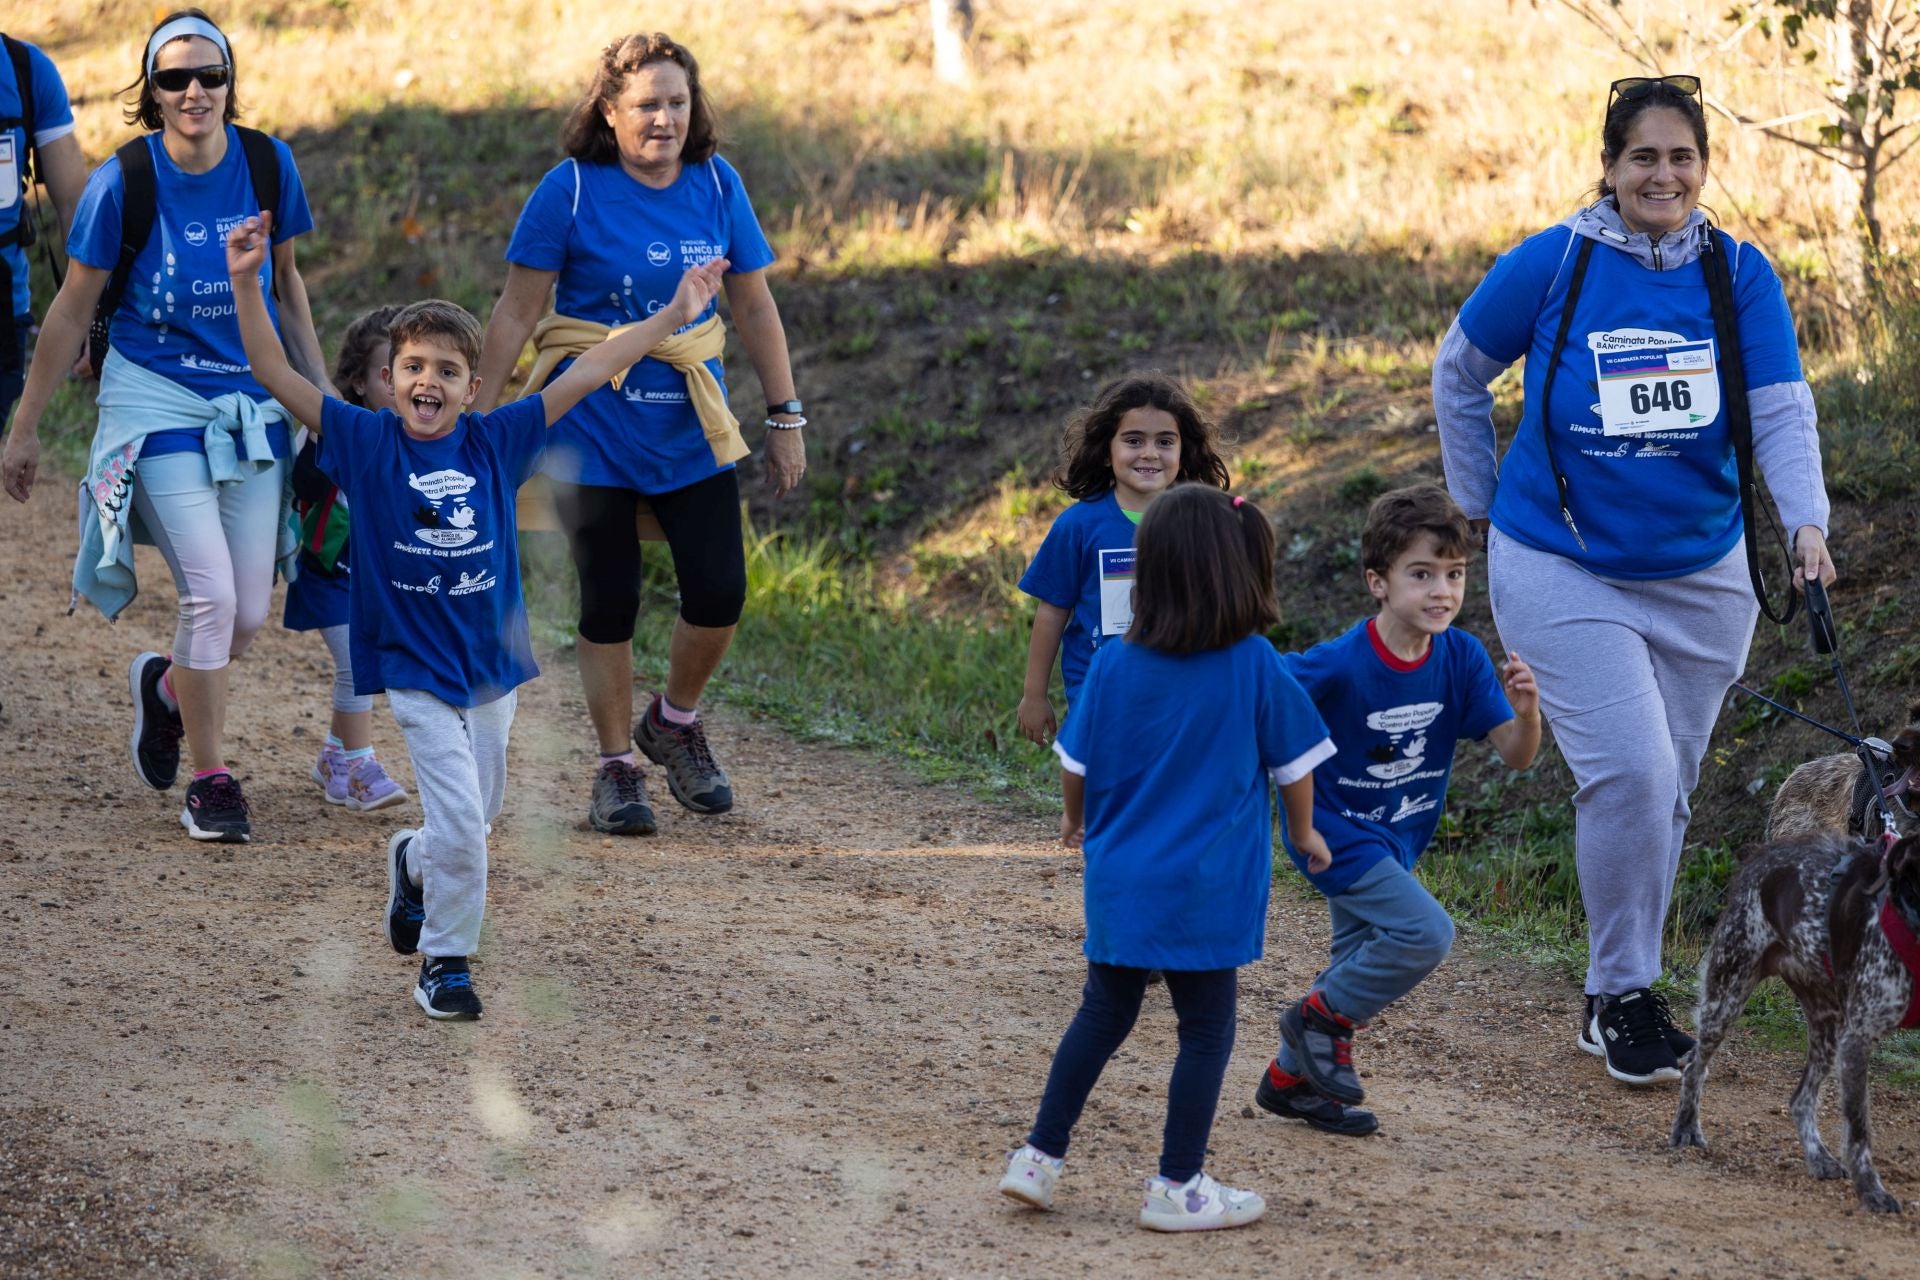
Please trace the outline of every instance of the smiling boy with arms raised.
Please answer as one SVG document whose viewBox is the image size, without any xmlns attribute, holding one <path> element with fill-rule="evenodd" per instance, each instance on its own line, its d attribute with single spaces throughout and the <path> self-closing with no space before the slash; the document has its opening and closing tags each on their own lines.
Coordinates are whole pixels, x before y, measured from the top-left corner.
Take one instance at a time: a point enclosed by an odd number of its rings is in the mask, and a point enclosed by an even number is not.
<svg viewBox="0 0 1920 1280">
<path fill-rule="evenodd" d="M 1449 629 L 1464 600 L 1472 531 L 1462 511 L 1439 485 L 1420 484 L 1382 494 L 1370 508 L 1361 541 L 1365 579 L 1379 611 L 1338 638 L 1285 658 L 1286 669 L 1306 691 L 1327 724 L 1338 753 L 1314 773 L 1313 823 L 1333 855 L 1326 869 L 1312 871 L 1287 835 L 1287 853 L 1328 900 L 1333 929 L 1330 961 L 1307 994 L 1281 1015 L 1282 1046 L 1255 1094 L 1260 1107 L 1329 1132 L 1362 1137 L 1378 1128 L 1374 1114 L 1357 1107 L 1363 1092 L 1351 1062 L 1351 1034 L 1395 1000 L 1408 993 L 1446 958 L 1454 936 L 1451 917 L 1411 872 L 1438 824 L 1457 741 L 1487 737 L 1510 768 L 1529 767 L 1542 735 L 1537 690 L 1530 667 L 1512 652 L 1499 678 L 1478 639 Z"/>
<path fill-rule="evenodd" d="M 620 374 L 705 309 L 728 265 L 720 258 L 686 271 L 670 304 L 645 321 L 616 332 L 538 393 L 482 415 L 463 415 L 478 388 L 479 323 L 456 304 L 432 299 L 403 308 L 389 328 L 392 408 L 375 412 L 327 396 L 291 367 L 269 320 L 259 283 L 271 223 L 265 215 L 235 228 L 226 247 L 239 325 L 254 376 L 273 397 L 321 439 L 318 463 L 354 505 L 355 535 L 350 545 L 352 661 L 356 694 L 385 693 L 408 746 L 424 815 L 421 829 L 399 831 L 389 840 L 386 934 L 397 952 L 424 954 L 414 999 L 435 1019 L 477 1019 L 482 1007 L 472 988 L 468 960 L 477 946 L 486 889 L 486 831 L 503 802 L 507 742 L 519 684 L 536 676 L 521 593 L 514 516 L 515 493 L 540 462 L 547 428 L 594 388 Z"/>
</svg>

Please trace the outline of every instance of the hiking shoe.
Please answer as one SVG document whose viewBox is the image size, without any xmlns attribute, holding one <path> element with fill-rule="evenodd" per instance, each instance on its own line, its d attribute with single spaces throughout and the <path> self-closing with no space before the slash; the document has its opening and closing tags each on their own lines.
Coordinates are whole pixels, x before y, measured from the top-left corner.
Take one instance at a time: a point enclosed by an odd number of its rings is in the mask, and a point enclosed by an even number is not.
<svg viewBox="0 0 1920 1280">
<path fill-rule="evenodd" d="M 663 697 L 657 694 L 634 728 L 633 740 L 648 758 L 666 770 L 671 795 L 686 808 L 702 815 L 728 812 L 734 804 L 729 780 L 712 755 L 700 720 L 685 726 L 672 724 L 661 717 Z"/>
<path fill-rule="evenodd" d="M 1283 1040 L 1292 1051 L 1308 1082 L 1316 1092 L 1337 1102 L 1355 1104 L 1364 1100 L 1364 1090 L 1352 1065 L 1352 1033 L 1357 1024 L 1330 1011 L 1321 992 L 1316 990 L 1284 1011 L 1280 1019 L 1280 1031 Z"/>
<path fill-rule="evenodd" d="M 1175 1183 L 1158 1176 L 1148 1179 L 1139 1218 L 1140 1225 L 1150 1230 L 1171 1232 L 1222 1229 L 1247 1225 L 1261 1218 L 1266 1208 L 1264 1200 L 1255 1192 L 1224 1186 L 1202 1171 L 1183 1183 Z"/>
<path fill-rule="evenodd" d="M 1366 1109 L 1348 1106 L 1316 1093 L 1304 1079 L 1297 1079 L 1289 1086 L 1276 1085 L 1271 1074 L 1275 1067 L 1270 1067 L 1262 1076 L 1255 1095 L 1255 1103 L 1266 1111 L 1286 1119 L 1299 1120 L 1320 1131 L 1345 1136 L 1365 1137 L 1378 1129 L 1378 1117 Z"/>
<path fill-rule="evenodd" d="M 154 652 L 142 652 L 130 664 L 128 676 L 134 709 L 131 754 L 136 774 L 146 786 L 163 791 L 170 789 L 177 779 L 183 726 L 178 710 L 167 706 L 161 696 L 161 681 L 172 664 L 169 658 Z"/>
<path fill-rule="evenodd" d="M 1668 1007 L 1663 996 L 1656 992 L 1657 1009 L 1665 1021 L 1664 1035 L 1677 1060 L 1684 1065 L 1687 1056 L 1693 1052 L 1696 1042 L 1694 1037 L 1674 1024 Z M 1583 1051 L 1596 1056 L 1604 1056 L 1595 1019 L 1599 997 L 1595 995 L 1587 995 L 1577 1042 L 1578 1047 Z"/>
<path fill-rule="evenodd" d="M 404 803 L 409 797 L 407 791 L 389 777 L 375 756 L 368 755 L 346 763 L 346 792 L 343 802 L 348 810 L 359 812 L 372 811 Z"/>
<path fill-rule="evenodd" d="M 1065 1164 L 1063 1158 L 1049 1156 L 1028 1143 L 1010 1155 L 1006 1172 L 996 1188 L 1005 1196 L 1039 1210 L 1051 1210 L 1052 1192 Z"/>
<path fill-rule="evenodd" d="M 236 843 L 250 841 L 249 807 L 238 782 L 230 773 L 223 771 L 195 779 L 188 786 L 181 821 L 191 838 L 198 840 Z"/>
<path fill-rule="evenodd" d="M 1616 996 L 1599 996 L 1593 1026 L 1593 1037 L 1600 1044 L 1608 1075 L 1627 1084 L 1640 1085 L 1677 1080 L 1681 1077 L 1680 1062 L 1666 1036 L 1672 1025 L 1664 1000 L 1645 986 Z"/>
<path fill-rule="evenodd" d="M 424 957 L 413 997 L 428 1016 L 437 1020 L 477 1020 L 482 1014 L 482 1004 L 472 988 L 468 959 L 464 957 Z"/>
<path fill-rule="evenodd" d="M 309 775 L 312 781 L 321 788 L 327 803 L 338 805 L 346 804 L 348 767 L 342 749 L 331 744 L 323 744 Z"/>
<path fill-rule="evenodd" d="M 645 794 L 643 770 L 622 760 L 609 760 L 601 766 L 594 777 L 591 794 L 590 821 L 593 828 L 604 833 L 630 835 L 653 835 L 656 830 L 656 819 Z"/>
<path fill-rule="evenodd" d="M 417 952 L 424 919 L 423 890 L 412 883 L 407 860 L 410 844 L 419 832 L 414 829 L 400 829 L 389 839 L 387 850 L 389 889 L 384 924 L 386 938 L 395 950 L 403 955 Z"/>
</svg>

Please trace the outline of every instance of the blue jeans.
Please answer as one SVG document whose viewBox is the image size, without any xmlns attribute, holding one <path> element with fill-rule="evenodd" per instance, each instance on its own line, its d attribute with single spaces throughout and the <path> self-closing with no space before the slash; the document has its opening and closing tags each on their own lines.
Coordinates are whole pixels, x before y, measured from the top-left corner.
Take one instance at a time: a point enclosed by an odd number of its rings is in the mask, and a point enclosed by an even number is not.
<svg viewBox="0 0 1920 1280">
<path fill-rule="evenodd" d="M 1163 972 L 1178 1019 L 1179 1048 L 1171 1078 L 1159 1173 L 1169 1181 L 1184 1182 L 1202 1170 L 1207 1143 L 1234 1040 L 1237 991 L 1237 969 Z M 1056 1052 L 1029 1143 L 1044 1153 L 1065 1157 L 1071 1133 L 1101 1072 L 1131 1031 L 1142 1004 L 1148 970 L 1090 963 L 1082 1002 Z"/>
<path fill-rule="evenodd" d="M 1449 954 L 1455 930 L 1448 913 L 1414 876 L 1390 856 L 1377 863 L 1346 890 L 1327 899 L 1333 929 L 1330 963 L 1313 982 L 1333 1011 L 1362 1024 L 1422 982 Z M 1277 1056 L 1282 1071 L 1300 1075 L 1298 1063 L 1283 1042 Z"/>
</svg>

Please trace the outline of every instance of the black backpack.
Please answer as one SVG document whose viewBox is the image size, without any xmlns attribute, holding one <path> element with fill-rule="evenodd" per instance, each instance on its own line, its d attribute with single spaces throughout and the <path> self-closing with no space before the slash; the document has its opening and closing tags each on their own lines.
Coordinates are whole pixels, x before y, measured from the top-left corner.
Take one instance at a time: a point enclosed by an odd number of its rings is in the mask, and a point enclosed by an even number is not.
<svg viewBox="0 0 1920 1280">
<path fill-rule="evenodd" d="M 134 260 L 150 240 L 156 215 L 156 184 L 148 135 L 132 140 L 117 149 L 124 189 L 121 235 L 118 260 L 98 302 L 89 333 L 89 356 L 94 374 L 97 378 L 106 356 L 112 318 L 124 294 Z M 280 187 L 280 167 L 277 150 L 268 135 L 243 126 L 235 126 L 249 169 L 255 200 L 262 213 L 274 211 Z M 278 298 L 278 278 L 274 282 L 274 295 Z"/>
<path fill-rule="evenodd" d="M 11 64 L 21 105 L 19 116 L 0 117 L 0 131 L 23 128 L 25 143 L 17 162 L 21 185 L 18 195 L 20 214 L 15 226 L 0 235 L 0 249 L 18 245 L 24 250 L 32 247 L 38 238 L 37 220 L 28 198 L 34 181 L 34 161 L 39 154 L 35 138 L 34 103 L 32 70 L 27 45 L 1 33 L 0 40 Z M 13 371 L 18 349 L 12 298 L 13 278 L 11 267 L 4 258 L 0 258 L 0 369 Z M 57 286 L 62 274 L 49 247 L 47 259 Z"/>
</svg>

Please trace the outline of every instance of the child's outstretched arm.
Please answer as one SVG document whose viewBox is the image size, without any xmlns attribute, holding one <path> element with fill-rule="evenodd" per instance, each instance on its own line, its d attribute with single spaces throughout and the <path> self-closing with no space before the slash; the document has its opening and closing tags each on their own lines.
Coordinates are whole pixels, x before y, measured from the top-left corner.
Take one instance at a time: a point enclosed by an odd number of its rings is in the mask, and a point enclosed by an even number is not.
<svg viewBox="0 0 1920 1280">
<path fill-rule="evenodd" d="M 1503 688 L 1516 713 L 1514 718 L 1489 731 L 1488 736 L 1506 764 L 1513 769 L 1525 769 L 1532 764 L 1539 746 L 1542 732 L 1537 686 L 1531 669 L 1516 652 L 1509 651 L 1508 660 L 1501 673 Z"/>
<path fill-rule="evenodd" d="M 320 434 L 324 393 L 292 367 L 267 310 L 259 278 L 270 251 L 272 211 L 264 211 L 257 217 L 250 217 L 232 229 L 225 246 L 239 330 L 253 376 L 269 394 L 315 434 Z"/>
<path fill-rule="evenodd" d="M 675 331 L 697 319 L 718 292 L 729 261 L 722 257 L 686 270 L 671 301 L 663 309 L 631 328 L 602 342 L 580 355 L 564 374 L 553 380 L 540 392 L 549 426 L 556 422 L 589 393 L 644 357 Z"/>
<path fill-rule="evenodd" d="M 1048 697 L 1048 688 L 1054 663 L 1071 611 L 1041 600 L 1038 605 L 1032 630 L 1022 697 L 1017 710 L 1018 723 L 1024 735 L 1033 742 L 1046 745 L 1057 730 L 1057 722 Z"/>
<path fill-rule="evenodd" d="M 1279 787 L 1290 839 L 1295 848 L 1307 856 L 1309 870 L 1315 873 L 1323 872 L 1332 864 L 1331 850 L 1313 824 L 1313 778 L 1310 770 L 1305 776 Z"/>
</svg>

